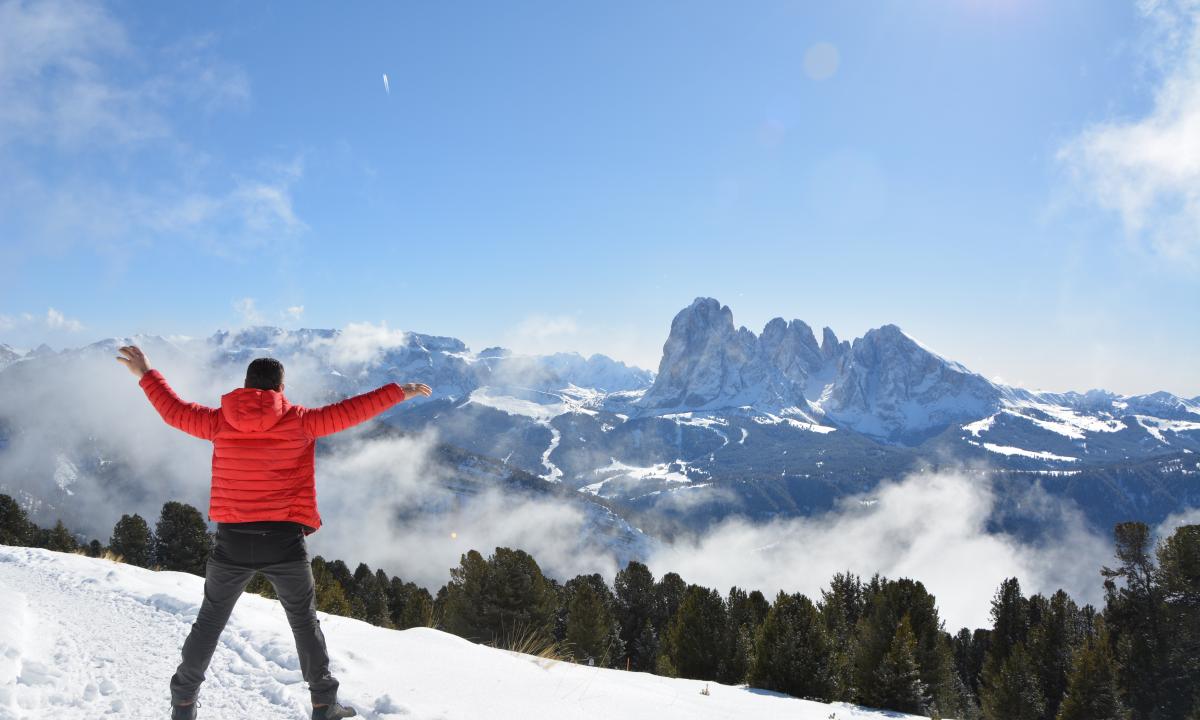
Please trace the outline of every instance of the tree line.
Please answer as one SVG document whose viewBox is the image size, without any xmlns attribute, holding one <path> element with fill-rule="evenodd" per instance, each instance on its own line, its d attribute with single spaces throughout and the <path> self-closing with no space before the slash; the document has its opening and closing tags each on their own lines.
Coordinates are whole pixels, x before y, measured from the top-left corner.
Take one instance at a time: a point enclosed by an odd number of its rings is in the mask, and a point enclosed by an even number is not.
<svg viewBox="0 0 1200 720">
<path fill-rule="evenodd" d="M 1065 591 L 1025 596 L 1016 577 L 1004 580 L 991 600 L 991 627 L 947 633 L 934 598 L 918 580 L 836 574 L 817 598 L 782 591 L 769 601 L 760 591 L 733 587 L 727 593 L 688 582 L 674 572 L 656 578 L 646 565 L 634 560 L 617 572 L 611 585 L 600 574 L 580 575 L 564 582 L 545 576 L 534 558 L 522 550 L 499 548 L 486 557 L 475 549 L 465 553 L 437 594 L 361 563 L 352 573 L 342 560 L 312 559 L 318 609 L 397 629 L 430 625 L 480 643 L 550 654 L 600 666 L 757 687 L 815 700 L 850 702 L 883 709 L 942 717 L 990 720 L 1200 720 L 1200 525 L 1183 526 L 1156 545 L 1146 524 L 1131 521 L 1115 526 L 1115 566 L 1099 570 L 1105 591 L 1103 608 L 1077 604 Z M 200 512 L 177 501 L 166 503 L 153 530 L 138 514 L 121 516 L 106 546 L 95 540 L 82 545 L 59 521 L 52 529 L 37 528 L 13 499 L 0 494 L 0 543 L 100 555 L 106 551 L 138 566 L 203 574 L 212 539 Z M 272 587 L 259 575 L 248 589 L 272 597 Z"/>
</svg>

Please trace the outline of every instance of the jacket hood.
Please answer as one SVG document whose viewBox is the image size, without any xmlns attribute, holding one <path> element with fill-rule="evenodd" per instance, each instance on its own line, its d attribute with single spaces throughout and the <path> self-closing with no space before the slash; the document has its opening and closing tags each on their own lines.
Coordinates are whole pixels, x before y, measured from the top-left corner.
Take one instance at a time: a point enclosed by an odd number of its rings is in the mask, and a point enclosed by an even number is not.
<svg viewBox="0 0 1200 720">
<path fill-rule="evenodd" d="M 237 430 L 243 432 L 260 432 L 269 430 L 276 425 L 290 407 L 290 404 L 281 392 L 270 390 L 262 390 L 251 388 L 241 388 L 221 396 L 221 412 L 226 421 Z"/>
</svg>

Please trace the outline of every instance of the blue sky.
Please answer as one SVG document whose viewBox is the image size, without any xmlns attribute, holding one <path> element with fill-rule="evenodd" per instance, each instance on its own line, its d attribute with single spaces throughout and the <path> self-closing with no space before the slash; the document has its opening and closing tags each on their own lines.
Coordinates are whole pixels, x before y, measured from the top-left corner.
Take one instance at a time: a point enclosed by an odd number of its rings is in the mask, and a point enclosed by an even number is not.
<svg viewBox="0 0 1200 720">
<path fill-rule="evenodd" d="M 756 332 L 771 317 L 799 318 L 848 338 L 888 322 L 983 374 L 1030 387 L 1200 394 L 1200 196 L 1200 2 L 974 0 L 824 4 L 796 2 L 520 3 L 201 4 L 35 2 L 0 0 L 0 224 L 0 343 L 62 347 L 133 333 L 204 335 L 250 323 L 332 328 L 356 321 L 459 337 L 477 349 L 498 343 L 524 351 L 579 350 L 655 367 L 672 316 L 697 296 L 715 296 Z"/>
</svg>

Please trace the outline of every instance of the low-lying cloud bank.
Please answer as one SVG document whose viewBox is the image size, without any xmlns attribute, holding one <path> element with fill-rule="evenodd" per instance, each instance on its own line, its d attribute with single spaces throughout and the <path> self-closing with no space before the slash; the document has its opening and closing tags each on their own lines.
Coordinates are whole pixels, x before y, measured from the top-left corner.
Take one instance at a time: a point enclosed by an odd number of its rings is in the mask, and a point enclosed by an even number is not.
<svg viewBox="0 0 1200 720">
<path fill-rule="evenodd" d="M 816 518 L 780 520 L 763 525 L 731 520 L 700 537 L 663 546 L 649 562 L 656 573 L 676 571 L 688 581 L 727 589 L 732 585 L 759 589 L 770 596 L 779 590 L 804 593 L 816 600 L 834 573 L 848 570 L 867 577 L 877 572 L 891 578 L 908 577 L 922 581 L 935 597 L 948 628 L 989 626 L 990 597 L 1005 577 L 1019 577 L 1025 593 L 1067 590 L 1077 601 L 1098 602 L 1101 596 L 1100 566 L 1111 561 L 1111 544 L 1088 528 L 1080 514 L 1062 501 L 1044 496 L 1041 510 L 1058 516 L 1051 535 L 1035 545 L 986 530 L 997 500 L 988 484 L 965 472 L 926 472 L 883 484 L 869 495 L 846 498 L 835 512 Z"/>
<path fill-rule="evenodd" d="M 534 498 L 490 487 L 477 492 L 472 488 L 459 488 L 433 460 L 437 435 L 428 433 L 417 436 L 350 443 L 318 461 L 318 499 L 325 526 L 310 539 L 310 551 L 350 562 L 366 562 L 436 591 L 448 578 L 448 572 L 470 548 L 488 555 L 497 547 L 519 548 L 531 553 L 546 573 L 562 578 L 598 572 L 611 580 L 618 568 L 614 555 L 600 546 L 581 506 L 559 500 Z"/>
</svg>

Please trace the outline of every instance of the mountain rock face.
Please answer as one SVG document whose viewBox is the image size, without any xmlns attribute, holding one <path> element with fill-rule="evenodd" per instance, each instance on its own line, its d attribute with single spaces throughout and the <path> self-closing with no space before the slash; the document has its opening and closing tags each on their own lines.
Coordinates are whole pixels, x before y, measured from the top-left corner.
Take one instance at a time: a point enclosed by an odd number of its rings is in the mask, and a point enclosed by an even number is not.
<svg viewBox="0 0 1200 720">
<path fill-rule="evenodd" d="M 894 324 L 869 331 L 854 343 L 838 374 L 823 410 L 833 420 L 870 436 L 898 439 L 917 437 L 931 430 L 940 430 L 950 424 L 976 419 L 995 411 L 1005 393 L 983 377 L 937 355 L 907 336 Z"/>
<path fill-rule="evenodd" d="M 6 344 L 0 344 L 0 371 L 15 362 L 21 358 L 22 355 Z"/>
<path fill-rule="evenodd" d="M 710 298 L 699 298 L 675 317 L 655 382 L 638 403 L 643 410 L 653 412 L 688 412 L 745 407 L 768 411 L 788 410 L 881 439 L 907 441 L 936 432 L 955 422 L 974 420 L 995 411 L 1006 392 L 975 373 L 924 348 L 894 325 L 883 325 L 851 343 L 841 342 L 830 328 L 825 328 L 820 346 L 809 326 L 801 320 L 772 319 L 758 336 L 745 328 L 735 328 L 731 310 Z"/>
<path fill-rule="evenodd" d="M 657 376 L 638 404 L 645 411 L 684 410 L 688 411 L 749 406 L 764 409 L 798 408 L 804 411 L 811 409 L 805 395 L 809 380 L 843 356 L 846 349 L 827 328 L 823 345 L 818 345 L 811 328 L 802 321 L 777 318 L 770 321 L 759 336 L 744 327 L 735 328 L 731 309 L 710 298 L 699 298 L 674 317 Z"/>
</svg>

